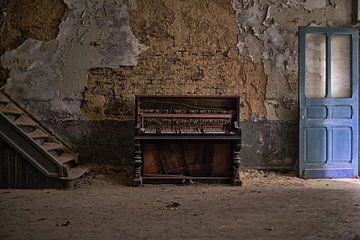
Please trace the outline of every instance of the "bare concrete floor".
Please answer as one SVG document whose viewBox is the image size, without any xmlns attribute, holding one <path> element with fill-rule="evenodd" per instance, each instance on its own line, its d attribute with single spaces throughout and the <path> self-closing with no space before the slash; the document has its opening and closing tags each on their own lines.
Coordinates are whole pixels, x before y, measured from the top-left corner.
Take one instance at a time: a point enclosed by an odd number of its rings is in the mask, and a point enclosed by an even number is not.
<svg viewBox="0 0 360 240">
<path fill-rule="evenodd" d="M 120 184 L 120 178 L 112 176 L 92 175 L 75 189 L 70 191 L 50 190 L 0 190 L 0 240 L 15 239 L 33 240 L 50 239 L 167 239 L 342 239 L 360 240 L 360 179 L 340 180 L 304 180 L 280 174 L 249 171 L 242 173 L 245 187 L 235 187 L 223 185 L 147 185 L 141 188 L 128 187 Z"/>
</svg>

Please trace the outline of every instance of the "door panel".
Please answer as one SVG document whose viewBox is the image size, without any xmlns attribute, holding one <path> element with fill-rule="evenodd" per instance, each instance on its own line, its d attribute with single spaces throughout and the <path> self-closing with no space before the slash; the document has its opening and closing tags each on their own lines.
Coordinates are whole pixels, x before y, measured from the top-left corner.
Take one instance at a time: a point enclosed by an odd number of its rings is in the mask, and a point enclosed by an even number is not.
<svg viewBox="0 0 360 240">
<path fill-rule="evenodd" d="M 310 119 L 326 119 L 327 117 L 327 110 L 326 106 L 309 106 L 311 107 L 307 107 L 307 118 Z"/>
<path fill-rule="evenodd" d="M 351 156 L 352 152 L 351 145 L 352 147 L 351 141 L 352 143 L 352 129 L 349 127 L 337 127 L 332 129 L 332 141 L 333 139 L 332 150 L 333 162 L 335 163 L 339 162 L 342 163 L 347 162 L 345 163 L 350 163 L 352 158 Z"/>
<path fill-rule="evenodd" d="M 331 117 L 337 119 L 335 118 L 342 119 L 351 119 L 352 117 L 352 107 L 350 106 L 337 106 L 332 108 L 332 112 Z"/>
<path fill-rule="evenodd" d="M 307 157 L 306 159 L 308 164 L 314 164 L 312 163 L 321 164 L 326 163 L 327 159 L 326 146 L 327 141 L 327 137 L 326 128 L 320 127 L 318 128 L 307 128 L 306 131 L 306 143 Z"/>
<path fill-rule="evenodd" d="M 336 177 L 350 177 L 358 175 L 358 49 L 358 29 L 347 28 L 299 27 L 299 101 L 300 105 L 299 138 L 299 176 L 309 178 Z"/>
</svg>

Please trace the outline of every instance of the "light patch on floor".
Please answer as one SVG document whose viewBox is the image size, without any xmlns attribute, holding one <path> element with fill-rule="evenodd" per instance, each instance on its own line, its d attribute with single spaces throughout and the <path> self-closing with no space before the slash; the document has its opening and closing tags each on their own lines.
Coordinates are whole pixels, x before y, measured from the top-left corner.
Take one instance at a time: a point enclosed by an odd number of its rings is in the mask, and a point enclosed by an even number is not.
<svg viewBox="0 0 360 240">
<path fill-rule="evenodd" d="M 345 183 L 350 183 L 360 185 L 360 179 L 358 178 L 352 178 L 348 179 L 333 179 L 333 181 Z"/>
</svg>

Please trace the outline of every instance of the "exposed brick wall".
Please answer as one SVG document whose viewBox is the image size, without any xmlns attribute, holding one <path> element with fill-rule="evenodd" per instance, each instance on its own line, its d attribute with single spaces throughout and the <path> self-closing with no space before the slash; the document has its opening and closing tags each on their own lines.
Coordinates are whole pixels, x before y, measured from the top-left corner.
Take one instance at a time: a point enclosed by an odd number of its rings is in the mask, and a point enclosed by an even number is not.
<svg viewBox="0 0 360 240">
<path fill-rule="evenodd" d="M 235 20 L 235 13 L 230 3 L 225 0 L 208 1 L 204 0 L 194 1 L 168 1 L 153 0 L 149 1 L 137 1 L 137 9 L 131 13 L 130 25 L 139 41 L 149 47 L 147 51 L 143 52 L 140 56 L 137 65 L 132 67 L 122 67 L 118 69 L 98 68 L 89 70 L 87 86 L 82 107 L 82 112 L 87 119 L 127 119 L 132 116 L 134 107 L 134 95 L 138 94 L 197 95 L 240 95 L 242 102 L 241 118 L 246 119 L 252 116 L 263 117 L 266 113 L 264 105 L 265 90 L 267 81 L 262 64 L 254 64 L 249 59 L 241 58 L 236 47 L 239 30 Z"/>
</svg>

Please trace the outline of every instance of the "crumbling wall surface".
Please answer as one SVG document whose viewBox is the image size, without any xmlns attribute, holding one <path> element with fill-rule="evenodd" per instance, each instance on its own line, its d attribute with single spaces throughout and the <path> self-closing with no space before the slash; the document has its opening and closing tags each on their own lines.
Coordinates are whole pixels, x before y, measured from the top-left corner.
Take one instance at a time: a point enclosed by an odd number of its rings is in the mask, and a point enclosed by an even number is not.
<svg viewBox="0 0 360 240">
<path fill-rule="evenodd" d="M 242 104 L 242 118 L 246 119 L 252 116 L 265 116 L 266 111 L 264 103 L 266 80 L 262 63 L 254 63 L 248 58 L 240 58 L 236 46 L 239 30 L 234 20 L 235 12 L 232 8 L 230 3 L 223 0 L 176 1 L 172 0 L 151 0 L 147 1 L 137 1 L 137 9 L 131 12 L 130 25 L 135 35 L 148 49 L 139 56 L 138 65 L 130 67 L 121 67 L 117 69 L 103 68 L 94 68 L 89 71 L 88 81 L 84 104 L 82 109 L 84 116 L 90 119 L 120 119 L 132 117 L 134 106 L 134 94 L 141 94 L 205 95 L 240 95 Z"/>
<path fill-rule="evenodd" d="M 271 166 L 293 166 L 297 155 L 297 93 L 298 89 L 297 70 L 297 30 L 299 25 L 349 26 L 351 19 L 351 0 L 210 0 L 148 0 L 144 1 L 126 0 L 36 0 L 32 1 L 18 0 L 7 1 L 1 6 L 2 18 L 1 38 L 7 40 L 0 42 L 1 65 L 9 71 L 4 90 L 68 142 L 80 153 L 80 161 L 89 161 L 119 163 L 131 162 L 134 108 L 134 95 L 142 94 L 207 95 L 241 95 L 241 116 L 244 137 L 242 155 L 244 165 Z"/>
<path fill-rule="evenodd" d="M 41 119 L 81 119 L 80 108 L 86 83 L 88 69 L 99 67 L 117 68 L 119 65 L 130 66 L 136 65 L 138 56 L 145 48 L 135 37 L 130 28 L 128 19 L 130 10 L 135 7 L 134 2 L 125 0 L 115 1 L 108 0 L 100 1 L 92 0 L 88 1 L 76 0 L 55 0 L 49 1 L 43 0 L 35 1 L 16 1 L 12 2 L 15 6 L 8 11 L 5 22 L 10 21 L 11 26 L 3 31 L 3 36 L 10 36 L 9 39 L 16 39 L 3 42 L 6 49 L 17 43 L 21 37 L 22 44 L 15 49 L 5 52 L 1 58 L 2 65 L 9 69 L 9 76 L 4 90 L 16 100 L 24 105 L 35 115 Z M 63 10 L 63 7 L 51 6 L 56 2 L 61 2 L 69 11 L 62 11 L 64 19 L 59 26 L 52 25 L 48 26 L 43 23 L 53 18 L 42 19 L 42 13 L 50 15 L 55 19 L 59 19 L 59 9 Z M 21 16 L 26 15 L 31 8 L 30 22 L 25 21 Z M 11 38 L 12 34 L 20 37 Z"/>
<path fill-rule="evenodd" d="M 294 168 L 298 154 L 298 124 L 293 121 L 268 121 L 270 120 L 258 121 L 247 120 L 241 122 L 242 136 L 242 148 L 241 152 L 242 162 L 242 166 L 248 166 L 262 168 L 294 169 Z"/>
<path fill-rule="evenodd" d="M 236 21 L 240 29 L 239 40 L 237 45 L 242 56 L 251 58 L 254 63 L 262 63 L 264 66 L 264 71 L 268 80 L 265 94 L 266 118 L 272 120 L 297 120 L 297 94 L 298 90 L 297 67 L 297 59 L 298 55 L 297 36 L 298 26 L 318 25 L 327 26 L 349 26 L 351 23 L 351 0 L 307 0 L 297 1 L 293 0 L 283 1 L 257 0 L 232 0 L 232 5 L 236 12 Z"/>
<path fill-rule="evenodd" d="M 58 26 L 66 17 L 68 9 L 63 1 L 59 0 L 34 0 L 30 1 L 24 0 L 10 0 L 6 10 L 6 16 L 4 19 L 4 28 L 1 35 L 2 42 L 0 48 L 1 46 L 2 51 L 8 51 L 16 48 L 22 44 L 26 39 L 31 38 L 43 41 L 48 41 L 57 37 L 58 30 Z"/>
<path fill-rule="evenodd" d="M 6 51 L 18 48 L 26 39 L 31 38 L 43 41 L 48 41 L 57 37 L 58 30 L 58 26 L 62 20 L 66 17 L 67 13 L 66 5 L 60 0 L 34 0 L 30 1 L 24 0 L 8 0 L 4 1 L 1 1 L 0 6 L 2 14 L 0 20 L 0 56 Z M 8 69 L 3 68 L 0 63 L 0 87 L 5 84 L 8 77 Z"/>
<path fill-rule="evenodd" d="M 134 143 L 133 138 L 135 133 L 132 130 L 134 126 L 134 121 L 127 121 L 109 120 L 95 121 L 81 120 L 61 121 L 47 120 L 41 122 L 54 132 L 57 136 L 61 136 L 62 140 L 68 143 L 79 154 L 78 157 L 81 163 L 87 162 L 110 165 L 119 167 L 127 171 L 131 171 L 133 163 Z"/>
</svg>

